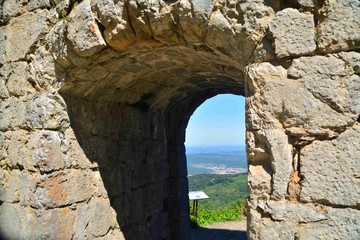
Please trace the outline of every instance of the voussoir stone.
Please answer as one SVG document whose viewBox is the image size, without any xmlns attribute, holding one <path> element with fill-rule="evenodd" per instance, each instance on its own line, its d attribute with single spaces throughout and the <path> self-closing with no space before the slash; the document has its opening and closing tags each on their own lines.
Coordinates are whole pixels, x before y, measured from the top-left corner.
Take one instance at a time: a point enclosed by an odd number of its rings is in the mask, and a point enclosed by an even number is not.
<svg viewBox="0 0 360 240">
<path fill-rule="evenodd" d="M 353 127 L 341 134 L 337 139 L 330 141 L 316 141 L 302 149 L 300 153 L 300 165 L 301 173 L 304 179 L 301 183 L 301 191 L 300 196 L 303 201 L 310 202 L 318 202 L 326 204 L 331 204 L 343 206 L 358 206 L 360 202 L 360 183 L 358 179 L 360 175 L 360 124 L 356 123 Z"/>
<path fill-rule="evenodd" d="M 96 17 L 105 28 L 103 32 L 106 42 L 110 46 L 115 49 L 119 51 L 123 51 L 130 45 L 134 43 L 136 39 L 133 31 L 129 23 L 128 15 L 127 14 L 127 10 L 125 6 L 124 1 L 104 0 L 91 0 L 91 7 L 93 12 Z"/>
<path fill-rule="evenodd" d="M 72 10 L 68 18 L 70 18 L 68 25 L 67 31 L 68 31 L 67 37 L 73 45 L 75 52 L 81 56 L 86 57 L 93 55 L 106 47 L 106 43 L 103 38 L 95 19 L 91 10 L 90 0 L 86 0 L 81 3 L 76 7 Z"/>
<path fill-rule="evenodd" d="M 185 40 L 188 42 L 196 44 L 203 42 L 206 34 L 207 24 L 209 17 L 211 13 L 212 7 L 214 3 L 211 1 L 205 1 L 201 5 L 199 1 L 190 1 L 186 0 L 184 1 L 180 1 L 179 6 L 181 10 L 179 13 L 179 22 L 181 26 Z"/>
<path fill-rule="evenodd" d="M 337 1 L 325 1 L 323 7 L 320 9 L 321 19 L 320 23 L 318 27 L 317 40 L 318 47 L 320 51 L 328 53 L 337 51 L 346 50 L 358 49 L 360 46 L 360 2 L 357 0 L 339 0 Z"/>
<path fill-rule="evenodd" d="M 316 49 L 316 45 L 315 38 L 316 34 L 314 20 L 313 15 L 307 12 L 302 13 L 295 9 L 287 8 L 277 13 L 274 19 L 269 23 L 269 29 L 274 39 L 275 53 L 278 58 L 281 58 L 291 56 L 296 56 L 307 55 L 313 53 Z"/>
</svg>

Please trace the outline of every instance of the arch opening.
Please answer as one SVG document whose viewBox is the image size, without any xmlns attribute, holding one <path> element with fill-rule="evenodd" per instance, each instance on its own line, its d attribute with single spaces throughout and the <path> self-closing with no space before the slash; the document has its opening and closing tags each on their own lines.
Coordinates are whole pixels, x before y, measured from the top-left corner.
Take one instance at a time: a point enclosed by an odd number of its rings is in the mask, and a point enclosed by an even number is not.
<svg viewBox="0 0 360 240">
<path fill-rule="evenodd" d="M 186 129 L 186 152 L 189 187 L 189 191 L 202 191 L 209 196 L 209 199 L 198 200 L 198 205 L 196 217 L 194 208 L 195 200 L 190 200 L 190 217 L 192 238 L 199 239 L 215 239 L 219 238 L 246 239 L 246 201 L 248 196 L 247 173 L 248 166 L 245 148 L 245 98 L 241 96 L 229 94 L 221 94 L 207 100 L 197 108 L 191 117 Z M 221 229 L 213 229 L 214 225 L 219 226 L 221 225 Z M 203 225 L 212 225 L 208 227 Z"/>
<path fill-rule="evenodd" d="M 104 186 L 97 196 L 109 199 L 111 207 L 116 213 L 115 226 L 119 227 L 127 240 L 136 239 L 190 239 L 187 175 L 185 156 L 185 131 L 188 120 L 195 109 L 207 99 L 221 93 L 230 93 L 244 96 L 244 82 L 241 67 L 205 50 L 181 47 L 164 47 L 148 52 L 130 54 L 126 58 L 114 52 L 103 52 L 107 57 L 99 56 L 98 60 L 87 66 L 78 67 L 69 70 L 67 81 L 60 91 L 67 105 L 71 123 L 71 130 L 68 134 L 73 135 L 83 152 L 83 156 L 76 156 L 94 171 L 99 171 L 99 184 Z"/>
</svg>

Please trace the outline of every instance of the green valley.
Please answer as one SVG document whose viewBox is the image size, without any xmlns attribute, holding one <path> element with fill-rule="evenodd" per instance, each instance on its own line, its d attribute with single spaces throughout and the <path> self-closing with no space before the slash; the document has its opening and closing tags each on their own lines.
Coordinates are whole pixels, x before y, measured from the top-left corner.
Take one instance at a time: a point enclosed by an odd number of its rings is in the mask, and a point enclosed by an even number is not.
<svg viewBox="0 0 360 240">
<path fill-rule="evenodd" d="M 202 174 L 190 176 L 188 177 L 189 183 L 189 191 L 204 191 L 209 197 L 209 199 L 199 201 L 199 214 L 198 223 L 201 225 L 207 225 L 215 222 L 228 221 L 241 220 L 242 214 L 246 214 L 246 199 L 248 195 L 247 184 L 247 173 L 233 175 L 229 174 L 219 175 L 221 174 Z"/>
</svg>

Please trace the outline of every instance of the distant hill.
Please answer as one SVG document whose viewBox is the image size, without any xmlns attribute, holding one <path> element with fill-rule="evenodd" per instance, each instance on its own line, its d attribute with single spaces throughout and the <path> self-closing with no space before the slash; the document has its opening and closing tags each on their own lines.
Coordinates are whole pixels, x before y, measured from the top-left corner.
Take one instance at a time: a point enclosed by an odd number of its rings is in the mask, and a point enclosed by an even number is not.
<svg viewBox="0 0 360 240">
<path fill-rule="evenodd" d="M 200 190 L 205 192 L 210 198 L 206 200 L 201 200 L 200 204 L 209 207 L 213 209 L 221 209 L 226 207 L 237 201 L 246 199 L 248 195 L 247 182 L 247 174 L 245 173 L 243 174 L 227 175 L 211 174 L 202 174 L 190 176 L 188 177 L 189 183 L 189 191 L 195 191 Z"/>
<path fill-rule="evenodd" d="M 228 173 L 230 174 L 246 172 L 247 170 L 247 164 L 245 146 L 221 146 L 219 147 L 191 147 L 186 149 L 187 164 L 188 170 L 189 175 L 201 174 L 212 173 L 224 174 Z"/>
</svg>

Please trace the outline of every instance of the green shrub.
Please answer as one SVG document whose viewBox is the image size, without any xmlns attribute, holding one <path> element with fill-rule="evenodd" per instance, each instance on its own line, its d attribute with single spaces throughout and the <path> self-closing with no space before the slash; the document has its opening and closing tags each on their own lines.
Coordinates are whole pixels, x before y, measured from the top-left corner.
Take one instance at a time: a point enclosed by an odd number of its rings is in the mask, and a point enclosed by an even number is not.
<svg viewBox="0 0 360 240">
<path fill-rule="evenodd" d="M 242 213 L 242 211 L 237 201 L 229 206 L 223 209 L 217 209 L 213 210 L 206 206 L 200 206 L 199 204 L 198 213 L 198 217 L 197 222 L 196 222 L 192 213 L 192 208 L 191 211 L 190 218 L 192 227 L 210 225 L 217 222 L 236 221 L 241 221 L 242 217 L 241 211 Z"/>
</svg>

